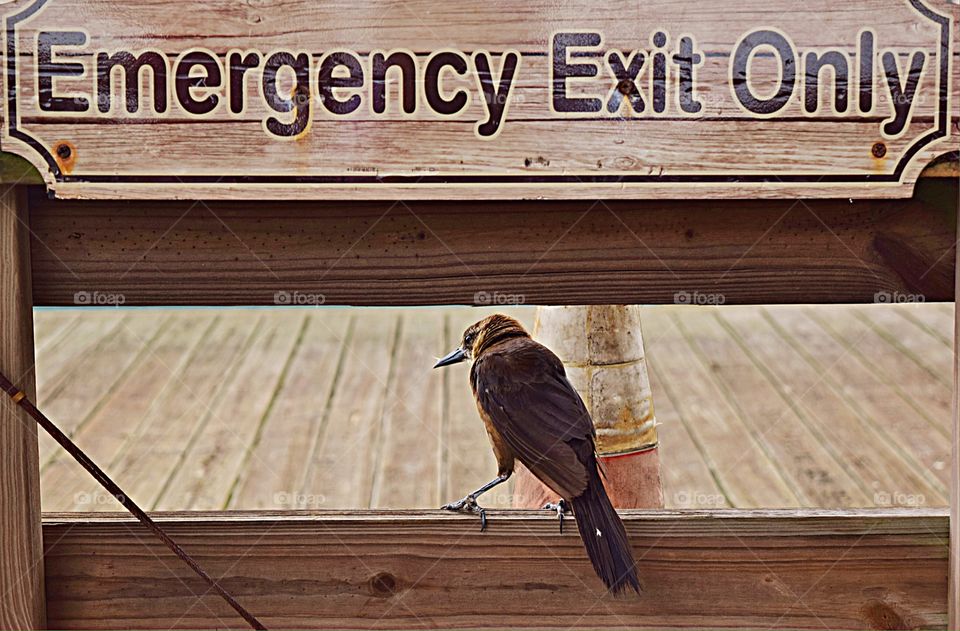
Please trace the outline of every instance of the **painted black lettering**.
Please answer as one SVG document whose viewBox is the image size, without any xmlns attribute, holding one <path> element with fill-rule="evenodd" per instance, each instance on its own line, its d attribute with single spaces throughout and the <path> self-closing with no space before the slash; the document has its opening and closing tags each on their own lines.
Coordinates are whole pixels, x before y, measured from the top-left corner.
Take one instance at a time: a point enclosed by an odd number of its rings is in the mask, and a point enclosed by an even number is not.
<svg viewBox="0 0 960 631">
<path fill-rule="evenodd" d="M 683 37 L 679 40 L 677 53 L 672 58 L 673 62 L 679 67 L 679 101 L 682 111 L 689 113 L 699 113 L 702 109 L 702 103 L 698 101 L 695 94 L 694 75 L 695 68 L 703 63 L 703 56 L 695 51 L 692 38 L 688 37 Z"/>
<path fill-rule="evenodd" d="M 395 52 L 386 57 L 381 53 L 374 53 L 372 60 L 372 91 L 373 111 L 377 113 L 384 113 L 386 109 L 386 75 L 388 70 L 393 67 L 399 68 L 401 73 L 402 110 L 409 114 L 415 112 L 417 99 L 416 88 L 416 62 L 410 54 L 403 52 Z"/>
<path fill-rule="evenodd" d="M 53 81 L 54 77 L 78 77 L 84 75 L 84 68 L 81 63 L 71 62 L 53 62 L 52 55 L 54 46 L 81 46 L 86 44 L 87 40 L 86 34 L 82 32 L 74 32 L 59 31 L 55 32 L 39 32 L 38 37 L 37 61 L 38 65 L 38 95 L 40 109 L 44 111 L 83 112 L 89 110 L 89 100 L 84 97 L 74 97 L 54 96 Z"/>
<path fill-rule="evenodd" d="M 633 111 L 637 113 L 643 112 L 645 108 L 645 103 L 637 86 L 636 81 L 646 64 L 646 54 L 641 51 L 633 51 L 628 64 L 624 59 L 623 55 L 618 51 L 611 51 L 607 58 L 608 66 L 616 79 L 617 83 L 611 91 L 607 101 L 607 112 L 616 113 L 620 108 L 625 96 L 627 97 Z"/>
<path fill-rule="evenodd" d="M 477 130 L 478 134 L 483 137 L 492 137 L 498 133 L 509 101 L 512 84 L 519 62 L 519 55 L 512 52 L 505 53 L 503 57 L 499 81 L 495 82 L 492 72 L 490 60 L 486 53 L 479 52 L 474 54 L 474 63 L 482 91 L 487 112 L 487 119 L 478 125 Z"/>
<path fill-rule="evenodd" d="M 901 80 L 899 67 L 895 54 L 891 52 L 884 53 L 882 59 L 894 112 L 893 117 L 884 123 L 883 130 L 884 134 L 891 136 L 899 135 L 904 129 L 909 119 L 917 88 L 925 65 L 926 53 L 918 51 L 913 55 L 905 85 Z"/>
<path fill-rule="evenodd" d="M 232 52 L 228 55 L 229 93 L 229 105 L 231 113 L 238 114 L 243 111 L 246 98 L 246 83 L 244 79 L 245 73 L 249 70 L 259 67 L 262 61 L 261 53 L 253 52 L 245 54 L 238 52 Z"/>
<path fill-rule="evenodd" d="M 458 75 L 465 75 L 468 68 L 466 60 L 459 54 L 452 52 L 440 52 L 433 56 L 426 66 L 424 78 L 424 89 L 427 102 L 433 111 L 443 115 L 453 115 L 459 113 L 467 104 L 469 95 L 463 90 L 457 90 L 450 99 L 444 97 L 440 88 L 440 76 L 444 68 L 450 68 Z"/>
<path fill-rule="evenodd" d="M 212 112 L 220 102 L 217 94 L 209 93 L 203 98 L 199 99 L 195 98 L 193 91 L 198 88 L 218 88 L 222 86 L 222 71 L 218 60 L 208 53 L 201 51 L 192 51 L 183 55 L 177 64 L 175 71 L 175 91 L 179 105 L 186 111 L 192 114 L 201 115 Z M 194 67 L 202 69 L 203 73 L 199 75 L 193 72 Z"/>
<path fill-rule="evenodd" d="M 597 98 L 571 98 L 567 96 L 566 83 L 567 78 L 594 77 L 598 74 L 598 68 L 596 64 L 582 64 L 568 63 L 568 47 L 598 47 L 602 41 L 599 33 L 556 33 L 553 38 L 552 53 L 552 98 L 554 110 L 558 112 L 576 112 L 580 113 L 589 112 L 600 112 L 603 103 Z"/>
<path fill-rule="evenodd" d="M 796 80 L 796 60 L 790 44 L 784 36 L 774 31 L 760 30 L 748 34 L 738 45 L 733 58 L 733 81 L 736 98 L 748 111 L 759 114 L 772 114 L 783 108 L 789 101 L 794 91 Z M 747 69 L 754 51 L 760 46 L 769 46 L 775 48 L 781 68 L 781 79 L 776 93 L 768 99 L 759 99 L 753 93 L 750 87 Z"/>
<path fill-rule="evenodd" d="M 310 120 L 311 111 L 309 57 L 308 53 L 301 53 L 295 56 L 288 52 L 273 53 L 266 61 L 262 81 L 263 94 L 269 107 L 279 113 L 295 112 L 294 120 L 290 123 L 284 123 L 272 116 L 266 120 L 266 127 L 269 132 L 277 136 L 284 137 L 296 136 L 306 130 Z M 277 78 L 280 68 L 288 67 L 294 70 L 296 81 L 290 98 L 283 97 L 278 93 Z"/>
<path fill-rule="evenodd" d="M 98 54 L 97 69 L 97 86 L 99 111 L 105 113 L 110 111 L 111 107 L 113 70 L 118 67 L 122 68 L 125 91 L 126 110 L 132 114 L 139 110 L 140 94 L 140 75 L 143 70 L 149 68 L 153 78 L 153 105 L 155 112 L 162 113 L 166 111 L 168 103 L 167 92 L 167 60 L 161 53 L 149 51 L 143 53 L 136 57 L 128 51 L 120 51 L 112 55 L 102 52 Z"/>
<path fill-rule="evenodd" d="M 822 54 L 814 52 L 808 52 L 805 58 L 805 112 L 814 113 L 819 109 L 819 103 L 821 71 L 828 65 L 833 68 L 834 83 L 833 88 L 835 108 L 839 112 L 846 112 L 848 108 L 849 78 L 849 70 L 847 56 L 838 51 L 828 51 Z"/>
<path fill-rule="evenodd" d="M 361 63 L 353 54 L 339 50 L 328 55 L 322 60 L 319 72 L 319 91 L 321 101 L 326 109 L 333 114 L 342 115 L 350 114 L 358 109 L 361 103 L 361 96 L 355 93 L 342 100 L 338 99 L 334 92 L 334 88 L 349 88 L 354 89 L 362 87 L 364 82 L 364 72 Z M 334 72 L 337 67 L 345 67 L 348 72 L 347 76 L 335 76 Z"/>
</svg>

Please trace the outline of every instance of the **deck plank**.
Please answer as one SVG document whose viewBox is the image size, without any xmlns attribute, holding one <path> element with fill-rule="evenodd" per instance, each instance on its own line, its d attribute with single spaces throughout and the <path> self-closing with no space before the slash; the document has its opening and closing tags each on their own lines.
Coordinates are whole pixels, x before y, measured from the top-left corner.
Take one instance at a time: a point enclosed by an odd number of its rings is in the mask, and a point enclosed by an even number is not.
<svg viewBox="0 0 960 631">
<path fill-rule="evenodd" d="M 47 343 L 52 340 L 57 340 L 68 329 L 76 324 L 80 315 L 79 310 L 67 309 L 39 309 L 34 311 L 34 332 L 35 340 Z"/>
<path fill-rule="evenodd" d="M 435 310 L 418 310 L 401 314 L 400 336 L 392 368 L 392 374 L 382 416 L 382 431 L 375 450 L 376 475 L 371 492 L 370 508 L 413 508 L 426 506 L 439 506 L 442 502 L 441 494 L 443 383 L 442 371 L 432 369 L 437 354 L 444 346 L 444 314 Z"/>
<path fill-rule="evenodd" d="M 175 507 L 193 510 L 213 510 L 225 508 L 258 431 L 282 382 L 288 362 L 302 332 L 306 317 L 302 310 L 277 311 L 269 315 L 250 349 L 216 403 L 212 407 L 202 430 L 191 438 L 183 465 L 175 473 L 166 492 L 156 503 L 156 510 L 170 510 Z"/>
<path fill-rule="evenodd" d="M 264 316 L 260 312 L 244 310 L 219 314 L 216 326 L 204 338 L 194 352 L 187 365 L 179 372 L 176 387 L 165 392 L 163 400 L 151 412 L 138 434 L 109 468 L 126 492 L 143 506 L 153 508 L 166 488 L 169 480 L 182 463 L 195 434 L 199 432 L 211 408 L 223 394 L 236 368 L 242 361 Z M 103 510 L 117 510 L 119 505 L 103 506 Z M 168 497 L 178 497 L 174 492 Z M 170 503 L 182 503 L 179 499 Z"/>
<path fill-rule="evenodd" d="M 369 507 L 375 468 L 373 445 L 380 439 L 382 414 L 386 401 L 392 364 L 395 358 L 400 323 L 399 310 L 363 310 L 357 314 L 354 332 L 347 347 L 342 372 L 330 406 L 330 422 L 325 423 L 309 462 L 305 484 L 298 494 L 306 507 L 319 508 Z"/>
<path fill-rule="evenodd" d="M 719 320 L 767 376 L 783 400 L 831 453 L 868 498 L 869 504 L 882 506 L 895 505 L 913 506 L 928 501 L 942 503 L 946 501 L 945 495 L 929 483 L 902 458 L 898 450 L 833 389 L 828 380 L 839 381 L 843 378 L 829 371 L 820 372 L 812 366 L 802 347 L 778 335 L 760 309 L 731 308 L 716 314 Z"/>
<path fill-rule="evenodd" d="M 800 503 L 798 496 L 789 486 L 710 375 L 706 366 L 700 362 L 666 309 L 654 308 L 644 313 L 646 356 L 667 395 L 680 412 L 688 431 L 704 449 L 700 452 L 713 474 L 723 487 L 728 501 L 734 507 L 760 506 L 771 507 L 797 507 Z"/>
<path fill-rule="evenodd" d="M 917 305 L 905 305 L 895 310 L 897 314 L 918 326 L 951 349 L 953 348 L 953 332 L 954 318 L 953 309 L 945 310 L 940 309 L 933 305 L 919 304 Z M 899 326 L 894 328 L 899 331 Z"/>
<path fill-rule="evenodd" d="M 150 418 L 151 411 L 163 402 L 164 393 L 177 387 L 177 373 L 214 320 L 213 314 L 178 313 L 158 338 L 154 346 L 125 381 L 114 392 L 110 393 L 91 419 L 80 428 L 74 437 L 75 442 L 96 462 L 108 468 L 126 445 L 138 435 L 142 424 Z M 69 507 L 74 510 L 86 510 L 93 504 L 113 503 L 113 499 L 102 493 L 78 463 L 62 450 L 58 451 L 42 472 L 45 498 L 55 505 Z"/>
<path fill-rule="evenodd" d="M 76 363 L 83 357 L 92 352 L 116 331 L 129 312 L 112 309 L 91 311 L 80 318 L 60 336 L 47 340 L 37 337 L 35 343 L 37 360 L 38 402 L 45 406 L 49 399 L 61 389 L 72 374 Z"/>
<path fill-rule="evenodd" d="M 711 367 L 711 373 L 756 440 L 780 470 L 804 506 L 863 506 L 870 503 L 868 496 L 859 488 L 833 455 L 826 449 L 792 409 L 784 403 L 767 377 L 715 319 L 716 309 L 704 307 L 702 317 L 689 316 L 677 322 L 700 360 Z"/>
<path fill-rule="evenodd" d="M 535 309 L 529 307 L 440 309 L 190 310 L 37 310 L 40 406 L 70 432 L 133 497 L 148 508 L 281 508 L 429 507 L 460 497 L 492 478 L 497 468 L 469 389 L 466 365 L 433 372 L 433 359 L 455 347 L 465 327 L 495 310 L 512 314 L 532 329 Z M 675 508 L 837 506 L 908 504 L 918 495 L 927 506 L 944 506 L 949 460 L 948 412 L 924 394 L 943 389 L 941 367 L 952 336 L 952 304 L 913 305 L 728 308 L 645 307 L 641 316 L 660 433 L 666 504 Z M 119 510 L 112 498 L 90 505 L 98 490 L 85 474 L 57 450 L 50 451 L 42 479 L 43 510 Z M 485 495 L 485 507 L 502 508 L 512 505 L 512 483 Z M 827 486 L 820 483 L 816 470 L 829 469 Z"/>
<path fill-rule="evenodd" d="M 648 366 L 648 372 L 651 382 L 660 448 L 664 502 L 666 508 L 721 508 L 731 506 L 731 501 L 715 479 L 705 458 L 706 446 L 697 443 L 685 425 L 677 408 L 669 396 L 656 371 Z"/>
<path fill-rule="evenodd" d="M 863 361 L 864 365 L 904 399 L 921 415 L 944 432 L 948 432 L 951 406 L 951 386 L 936 378 L 933 372 L 913 361 L 910 355 L 905 353 L 906 346 L 902 344 L 899 348 L 872 327 L 864 314 L 867 310 L 832 305 L 808 310 L 814 316 L 824 329 L 830 332 L 838 342 Z M 902 338 L 908 339 L 914 327 L 902 327 Z M 952 367 L 947 374 L 952 376 Z"/>
<path fill-rule="evenodd" d="M 45 412 L 64 433 L 71 436 L 88 421 L 109 395 L 144 358 L 164 326 L 171 322 L 171 316 L 166 312 L 150 311 L 142 314 L 128 315 L 94 348 L 77 356 L 60 388 L 47 394 L 43 404 Z M 61 448 L 48 435 L 41 433 L 39 440 L 39 450 L 41 467 Z"/>
<path fill-rule="evenodd" d="M 309 450 L 325 423 L 330 422 L 327 409 L 344 356 L 345 346 L 351 334 L 352 317 L 346 309 L 338 309 L 329 317 L 308 314 L 306 329 L 276 402 L 264 424 L 263 431 L 242 474 L 242 478 L 230 500 L 230 508 L 239 507 L 248 509 L 280 507 L 292 508 L 298 505 L 297 495 L 303 486 Z"/>
<path fill-rule="evenodd" d="M 872 371 L 865 360 L 825 331 L 820 320 L 812 316 L 809 310 L 783 307 L 773 308 L 767 307 L 768 319 L 773 325 L 799 341 L 818 365 L 821 372 L 828 371 L 834 376 L 830 381 L 848 404 L 859 410 L 865 418 L 872 419 L 877 430 L 887 437 L 888 442 L 900 448 L 902 457 L 912 463 L 914 468 L 939 490 L 945 492 L 949 482 L 948 467 L 950 459 L 948 437 L 923 417 L 898 393 Z"/>
</svg>

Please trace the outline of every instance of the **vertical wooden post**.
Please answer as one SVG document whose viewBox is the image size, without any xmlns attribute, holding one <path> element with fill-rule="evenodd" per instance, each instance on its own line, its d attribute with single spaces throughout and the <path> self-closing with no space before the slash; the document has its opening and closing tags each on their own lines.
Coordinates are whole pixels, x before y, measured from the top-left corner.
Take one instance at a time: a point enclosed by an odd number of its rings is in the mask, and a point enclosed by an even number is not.
<svg viewBox="0 0 960 631">
<path fill-rule="evenodd" d="M 557 353 L 564 363 L 568 377 L 584 399 L 596 427 L 598 449 L 606 474 L 606 487 L 614 505 L 619 508 L 663 508 L 663 498 L 655 417 L 641 334 L 639 306 L 601 306 L 539 307 L 533 337 Z M 517 466 L 514 503 L 517 507 L 536 508 L 557 498 L 524 468 Z"/>
<path fill-rule="evenodd" d="M 951 478 L 951 502 L 949 534 L 950 538 L 948 598 L 949 621 L 948 629 L 952 631 L 960 631 L 960 309 L 957 309 L 957 300 L 960 295 L 960 247 L 957 247 L 957 265 L 955 273 L 955 294 L 954 298 L 955 310 L 953 401 L 953 424 Z"/>
<path fill-rule="evenodd" d="M 41 531 L 37 428 L 5 395 L 0 405 L 0 593 L 0 629 L 39 629 L 45 627 L 45 612 Z M 11 187 L 0 194 L 0 369 L 35 401 L 34 347 L 28 221 L 25 190 Z"/>
</svg>

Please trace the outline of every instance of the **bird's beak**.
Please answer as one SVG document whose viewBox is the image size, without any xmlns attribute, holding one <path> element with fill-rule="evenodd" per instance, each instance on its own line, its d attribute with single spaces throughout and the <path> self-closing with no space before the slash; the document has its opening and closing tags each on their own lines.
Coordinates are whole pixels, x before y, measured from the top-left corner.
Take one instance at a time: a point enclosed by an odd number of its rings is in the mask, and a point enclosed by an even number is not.
<svg viewBox="0 0 960 631">
<path fill-rule="evenodd" d="M 437 368 L 454 364 L 464 361 L 467 358 L 465 352 L 462 348 L 458 348 L 442 358 L 435 364 L 434 368 Z"/>
</svg>

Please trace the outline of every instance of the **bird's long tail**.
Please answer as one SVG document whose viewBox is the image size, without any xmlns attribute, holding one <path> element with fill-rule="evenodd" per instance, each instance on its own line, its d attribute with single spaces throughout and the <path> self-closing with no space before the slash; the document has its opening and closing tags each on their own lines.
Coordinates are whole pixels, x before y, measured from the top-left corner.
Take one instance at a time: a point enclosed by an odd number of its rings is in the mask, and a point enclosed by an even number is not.
<svg viewBox="0 0 960 631">
<path fill-rule="evenodd" d="M 580 534 L 588 555 L 596 572 L 613 594 L 624 593 L 628 587 L 639 593 L 641 589 L 633 556 L 622 522 L 609 500 L 598 471 L 593 469 L 587 488 L 582 495 L 572 499 L 572 507 Z"/>
</svg>

